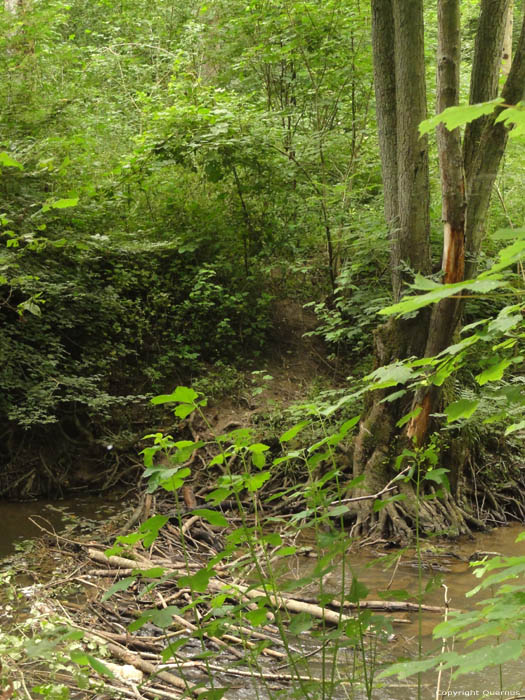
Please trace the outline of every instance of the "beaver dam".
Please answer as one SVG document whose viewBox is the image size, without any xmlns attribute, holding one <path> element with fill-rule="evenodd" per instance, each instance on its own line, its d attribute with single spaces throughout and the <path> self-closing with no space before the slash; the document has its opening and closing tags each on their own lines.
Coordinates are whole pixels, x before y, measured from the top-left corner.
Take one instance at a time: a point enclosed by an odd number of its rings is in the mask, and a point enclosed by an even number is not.
<svg viewBox="0 0 525 700">
<path fill-rule="evenodd" d="M 296 514 L 277 520 L 269 513 L 248 512 L 227 504 L 221 508 L 173 509 L 173 501 L 145 497 L 137 505 L 87 528 L 84 520 L 69 518 L 67 527 L 58 534 L 43 517 L 32 518 L 43 536 L 2 565 L 3 603 L 1 642 L 3 700 L 13 697 L 138 698 L 275 698 L 402 698 L 418 696 L 415 681 L 378 680 L 379 672 L 397 659 L 417 656 L 419 635 L 425 653 L 441 648 L 441 642 L 431 641 L 430 630 L 456 607 L 473 606 L 462 595 L 475 584 L 467 559 L 493 553 L 516 553 L 518 526 L 499 529 L 470 540 L 424 543 L 419 569 L 414 550 L 362 549 L 325 523 L 318 531 L 287 526 Z M 441 680 L 441 689 L 498 689 L 498 673 L 490 670 L 451 682 L 449 675 Z M 435 697 L 437 673 L 424 675 L 420 697 Z M 524 671 L 518 662 L 505 677 L 515 688 Z M 425 598 L 418 603 L 418 576 L 421 569 Z"/>
</svg>

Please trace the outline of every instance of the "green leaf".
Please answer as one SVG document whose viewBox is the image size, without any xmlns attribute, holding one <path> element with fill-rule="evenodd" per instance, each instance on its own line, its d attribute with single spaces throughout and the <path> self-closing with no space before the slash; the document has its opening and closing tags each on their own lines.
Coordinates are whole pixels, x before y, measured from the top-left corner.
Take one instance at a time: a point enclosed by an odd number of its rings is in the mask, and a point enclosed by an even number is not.
<svg viewBox="0 0 525 700">
<path fill-rule="evenodd" d="M 202 593 L 206 591 L 210 579 L 214 572 L 207 568 L 201 569 L 193 575 L 184 576 L 178 579 L 178 583 L 179 587 L 189 587 L 192 591 Z"/>
<path fill-rule="evenodd" d="M 279 439 L 281 443 L 285 443 L 290 441 L 300 432 L 308 425 L 310 424 L 310 420 L 304 420 L 294 426 L 281 435 Z"/>
<path fill-rule="evenodd" d="M 101 675 L 106 676 L 110 678 L 115 678 L 113 672 L 102 662 L 94 657 L 90 655 L 86 655 L 87 660 L 89 665 L 96 671 Z"/>
<path fill-rule="evenodd" d="M 151 399 L 151 403 L 155 405 L 170 403 L 186 403 L 193 404 L 199 395 L 198 393 L 191 388 L 183 386 L 178 386 L 170 395 L 160 395 Z"/>
<path fill-rule="evenodd" d="M 525 430 L 525 420 L 520 421 L 520 422 L 512 424 L 506 428 L 505 432 L 505 436 L 512 434 L 514 432 L 521 430 Z"/>
<path fill-rule="evenodd" d="M 255 475 L 247 477 L 245 483 L 246 487 L 249 492 L 254 492 L 258 490 L 271 476 L 270 471 L 266 471 Z"/>
<path fill-rule="evenodd" d="M 379 368 L 365 377 L 365 380 L 373 382 L 369 389 L 374 390 L 387 388 L 399 384 L 403 384 L 414 378 L 415 374 L 411 368 L 400 362 L 396 362 L 389 365 Z"/>
<path fill-rule="evenodd" d="M 223 514 L 219 512 L 208 509 L 196 509 L 191 511 L 193 515 L 197 515 L 203 518 L 208 521 L 211 525 L 223 527 L 227 527 L 229 523 Z"/>
<path fill-rule="evenodd" d="M 73 207 L 78 204 L 79 198 L 75 197 L 76 198 L 68 198 L 56 200 L 49 205 L 55 209 L 63 209 Z"/>
<path fill-rule="evenodd" d="M 499 229 L 490 236 L 494 240 L 512 240 L 516 238 L 525 238 L 525 227 L 518 228 L 505 228 Z"/>
<path fill-rule="evenodd" d="M 274 553 L 274 556 L 281 557 L 289 556 L 294 554 L 297 550 L 296 546 L 290 545 L 292 546 L 285 546 L 281 548 Z"/>
<path fill-rule="evenodd" d="M 89 665 L 88 655 L 82 650 L 78 649 L 74 649 L 70 651 L 70 657 L 72 661 L 79 665 L 84 666 Z"/>
<path fill-rule="evenodd" d="M 112 585 L 106 590 L 101 599 L 103 602 L 109 599 L 114 593 L 127 590 L 136 580 L 136 576 L 132 576 L 121 579 Z"/>
<path fill-rule="evenodd" d="M 254 452 L 251 456 L 252 462 L 255 467 L 259 469 L 265 468 L 264 467 L 266 463 L 266 459 L 264 453 L 258 452 Z"/>
<path fill-rule="evenodd" d="M 22 170 L 24 169 L 21 163 L 12 158 L 7 152 L 1 150 L 0 155 L 0 166 L 10 167 L 14 167 Z"/>
<path fill-rule="evenodd" d="M 447 416 L 447 424 L 462 418 L 470 418 L 476 410 L 479 404 L 478 400 L 461 399 L 448 405 L 444 411 Z"/>
<path fill-rule="evenodd" d="M 165 569 L 162 567 L 152 567 L 148 569 L 137 569 L 132 572 L 135 576 L 138 574 L 144 578 L 161 578 L 165 573 Z"/>
<path fill-rule="evenodd" d="M 167 606 L 166 608 L 156 609 L 151 610 L 150 620 L 157 626 L 162 629 L 168 628 L 173 622 L 173 614 L 179 614 L 180 610 L 175 606 Z"/>
<path fill-rule="evenodd" d="M 190 404 L 179 404 L 174 410 L 174 415 L 180 419 L 183 420 L 189 415 L 195 411 L 196 407 Z"/>
<path fill-rule="evenodd" d="M 503 376 L 505 369 L 513 363 L 511 359 L 507 359 L 505 358 L 492 365 L 481 373 L 476 376 L 475 378 L 479 385 L 483 385 L 491 381 L 496 381 L 500 380 Z"/>
<path fill-rule="evenodd" d="M 423 407 L 419 406 L 403 416 L 396 424 L 396 427 L 401 428 L 413 418 L 416 418 L 420 413 Z"/>
<path fill-rule="evenodd" d="M 502 98 L 497 98 L 487 102 L 471 105 L 461 105 L 449 107 L 438 114 L 421 122 L 419 126 L 419 131 L 421 136 L 432 131 L 442 122 L 448 130 L 451 131 L 482 116 L 492 114 L 495 108 L 504 101 Z"/>
<path fill-rule="evenodd" d="M 267 616 L 268 612 L 263 606 L 254 610 L 246 612 L 245 616 L 252 626 L 257 627 L 263 625 L 267 622 Z"/>
<path fill-rule="evenodd" d="M 447 474 L 449 470 L 445 468 L 439 468 L 435 469 L 429 469 L 424 476 L 424 479 L 430 480 L 443 486 L 448 491 L 450 491 L 450 486 Z"/>
<path fill-rule="evenodd" d="M 349 594 L 344 598 L 352 603 L 357 604 L 367 596 L 370 590 L 363 584 L 353 575 Z"/>
<path fill-rule="evenodd" d="M 381 510 L 388 505 L 396 501 L 400 501 L 405 500 L 406 496 L 405 494 L 397 494 L 387 499 L 383 500 L 378 499 L 374 501 L 373 508 L 373 512 L 377 512 Z"/>
<path fill-rule="evenodd" d="M 312 628 L 314 621 L 311 615 L 305 612 L 301 612 L 293 616 L 289 626 L 289 630 L 292 635 L 298 635 Z"/>
<path fill-rule="evenodd" d="M 280 546 L 282 543 L 282 539 L 278 532 L 271 532 L 264 535 L 261 539 L 261 541 L 266 542 L 274 547 Z"/>
<path fill-rule="evenodd" d="M 254 443 L 256 444 L 249 445 L 248 448 L 249 451 L 255 453 L 261 453 L 266 451 L 270 449 L 268 445 L 260 443 Z"/>
<path fill-rule="evenodd" d="M 509 286 L 506 281 L 494 278 L 488 279 L 482 279 L 480 275 L 480 278 L 451 284 L 440 285 L 427 293 L 422 295 L 405 297 L 399 302 L 393 305 L 381 309 L 378 313 L 382 315 L 391 315 L 395 314 L 399 315 L 409 313 L 454 295 L 460 294 L 463 289 L 480 293 L 487 293 L 499 288 Z"/>
<path fill-rule="evenodd" d="M 345 514 L 349 512 L 349 507 L 345 505 L 341 505 L 333 508 L 328 509 L 327 514 L 327 516 L 332 518 L 335 517 Z"/>
</svg>

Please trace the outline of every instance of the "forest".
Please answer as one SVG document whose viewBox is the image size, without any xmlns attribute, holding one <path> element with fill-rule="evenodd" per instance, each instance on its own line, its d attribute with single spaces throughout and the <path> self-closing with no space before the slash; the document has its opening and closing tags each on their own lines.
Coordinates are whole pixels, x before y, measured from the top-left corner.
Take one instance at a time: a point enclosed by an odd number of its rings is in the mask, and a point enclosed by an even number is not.
<svg viewBox="0 0 525 700">
<path fill-rule="evenodd" d="M 22 536 L 25 505 L 90 502 L 109 506 L 106 515 L 53 524 L 38 515 L 39 539 L 23 540 L 0 564 L 0 698 L 307 698 L 437 698 L 456 693 L 524 697 L 525 554 L 519 524 L 525 520 L 524 262 L 525 4 L 520 0 L 122 0 L 4 0 L 0 20 L 0 519 Z M 463 601 L 451 575 L 473 571 L 466 590 L 491 596 L 475 607 Z"/>
</svg>

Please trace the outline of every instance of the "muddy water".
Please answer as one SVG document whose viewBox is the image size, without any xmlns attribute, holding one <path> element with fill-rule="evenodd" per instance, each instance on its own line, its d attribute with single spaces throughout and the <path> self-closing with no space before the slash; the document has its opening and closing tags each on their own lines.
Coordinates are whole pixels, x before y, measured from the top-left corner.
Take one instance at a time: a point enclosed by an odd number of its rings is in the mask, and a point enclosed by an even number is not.
<svg viewBox="0 0 525 700">
<path fill-rule="evenodd" d="M 85 497 L 57 502 L 41 502 L 16 504 L 0 503 L 0 559 L 9 556 L 23 540 L 39 536 L 43 533 L 32 520 L 40 523 L 47 529 L 79 531 L 91 522 L 105 519 L 118 511 L 121 503 L 94 498 Z M 498 552 L 504 555 L 525 555 L 525 542 L 515 543 L 515 539 L 525 526 L 515 525 L 478 535 L 474 538 L 439 544 L 439 556 L 424 555 L 434 568 L 423 572 L 423 588 L 433 578 L 440 577 L 447 586 L 450 606 L 465 610 L 475 608 L 477 598 L 466 598 L 465 594 L 477 584 L 467 559 L 476 551 Z M 353 574 L 369 588 L 369 599 L 377 599 L 379 591 L 404 589 L 415 596 L 418 586 L 418 574 L 413 552 L 407 552 L 402 555 L 398 566 L 387 567 L 377 553 L 356 549 L 348 553 L 345 568 L 346 587 Z M 504 691 L 500 690 L 499 670 L 495 668 L 461 677 L 450 684 L 448 675 L 443 680 L 440 698 L 492 697 L 507 698 L 525 693 L 525 661 L 508 664 L 504 667 L 503 684 Z M 396 613 L 393 617 L 405 618 L 410 622 L 403 624 L 394 624 L 396 639 L 388 647 L 388 661 L 417 656 L 418 621 L 415 613 Z M 417 697 L 416 680 L 412 677 L 403 682 L 393 678 L 387 680 L 384 688 L 374 691 L 373 697 L 377 700 L 410 700 Z M 422 617 L 422 643 L 424 652 L 440 651 L 441 643 L 432 639 L 432 629 L 441 619 L 439 614 L 424 613 Z M 288 577 L 300 578 L 308 575 L 316 565 L 316 560 L 300 557 L 293 559 Z M 324 591 L 340 595 L 344 572 L 339 566 L 324 581 Z M 436 698 L 436 674 L 428 674 L 423 677 L 422 699 Z M 444 591 L 437 580 L 435 589 L 425 596 L 425 604 L 444 606 Z M 338 672 L 342 677 L 347 676 L 353 661 L 351 654 L 339 657 Z M 228 694 L 229 698 L 244 699 L 253 697 L 253 688 L 246 687 Z M 318 643 L 307 635 L 302 635 L 296 642 L 307 651 L 316 647 Z M 312 656 L 309 665 L 310 674 L 319 677 L 324 672 L 316 656 Z M 347 687 L 336 697 L 365 697 Z M 424 549 L 432 548 L 431 541 L 422 545 Z M 325 673 L 330 676 L 331 669 L 324 668 Z M 310 594 L 316 595 L 318 591 L 311 589 Z"/>
<path fill-rule="evenodd" d="M 510 556 L 525 555 L 525 542 L 515 543 L 518 534 L 525 530 L 525 525 L 514 525 L 477 535 L 474 539 L 463 539 L 441 544 L 435 557 L 431 551 L 423 556 L 430 566 L 423 572 L 422 583 L 423 589 L 433 580 L 436 587 L 423 597 L 426 605 L 444 606 L 445 591 L 440 582 L 447 586 L 449 607 L 464 610 L 475 609 L 477 601 L 490 597 L 490 591 L 481 592 L 478 596 L 466 598 L 465 594 L 478 584 L 468 560 L 475 552 L 485 551 Z M 405 590 L 415 597 L 418 589 L 418 572 L 413 551 L 403 554 L 396 569 L 394 563 L 387 567 L 377 553 L 356 550 L 348 552 L 345 573 L 346 591 L 353 574 L 369 589 L 368 599 L 378 599 L 378 591 L 388 597 L 388 590 Z M 440 698 L 492 697 L 507 698 L 516 696 L 525 697 L 525 659 L 505 665 L 503 672 L 503 691 L 500 685 L 499 669 L 495 667 L 450 680 L 450 672 L 442 679 Z M 395 639 L 388 648 L 388 661 L 395 661 L 401 658 L 417 658 L 419 625 L 417 613 L 402 613 L 385 613 L 388 618 L 403 618 L 410 621 L 404 624 L 394 624 Z M 385 680 L 385 687 L 372 695 L 379 700 L 403 700 L 417 697 L 417 681 L 415 676 L 399 682 L 395 677 Z M 432 639 L 432 629 L 443 618 L 438 613 L 423 613 L 421 622 L 423 654 L 441 651 L 441 640 Z M 343 580 L 342 567 L 333 571 L 324 581 L 325 591 L 340 597 Z M 423 676 L 423 699 L 436 698 L 436 673 L 428 673 Z M 315 560 L 296 559 L 293 577 L 307 577 L 315 565 Z M 313 661 L 310 665 L 312 675 L 321 676 L 322 668 Z M 432 541 L 422 543 L 422 548 L 432 550 Z M 344 660 L 342 659 L 341 677 L 345 675 Z M 346 662 L 351 663 L 351 656 Z"/>
<path fill-rule="evenodd" d="M 120 506 L 118 502 L 94 497 L 86 497 L 56 501 L 40 501 L 21 503 L 14 503 L 0 502 L 0 559 L 14 553 L 18 547 L 22 546 L 22 541 L 29 540 L 44 534 L 41 527 L 48 531 L 60 531 L 67 527 L 73 529 L 82 529 L 94 521 L 99 521 L 104 519 L 109 515 L 115 514 Z"/>
</svg>

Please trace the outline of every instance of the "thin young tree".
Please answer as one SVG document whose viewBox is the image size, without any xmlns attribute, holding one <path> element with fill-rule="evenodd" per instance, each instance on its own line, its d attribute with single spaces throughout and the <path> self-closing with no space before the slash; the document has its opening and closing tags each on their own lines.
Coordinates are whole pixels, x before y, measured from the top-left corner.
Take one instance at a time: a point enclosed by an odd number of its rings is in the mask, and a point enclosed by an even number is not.
<svg viewBox="0 0 525 700">
<path fill-rule="evenodd" d="M 428 275 L 432 270 L 430 240 L 428 144 L 426 137 L 420 137 L 418 126 L 428 116 L 425 83 L 424 26 L 423 0 L 372 0 L 372 36 L 377 119 L 384 188 L 384 207 L 391 243 L 392 288 L 396 301 L 413 273 Z M 468 124 L 462 139 L 459 129 L 449 131 L 440 124 L 437 135 L 442 198 L 443 240 L 442 281 L 449 284 L 471 278 L 476 273 L 490 197 L 508 136 L 508 126 L 495 121 L 499 111 Z M 393 459 L 408 442 L 424 443 L 431 429 L 432 414 L 440 410 L 441 388 L 433 385 L 417 392 L 415 396 L 384 403 L 386 391 L 374 391 L 360 426 L 354 449 L 354 477 L 364 474 L 363 492 L 376 493 L 392 478 Z M 463 310 L 461 300 L 450 297 L 408 319 L 391 318 L 375 332 L 375 352 L 377 367 L 412 356 L 433 356 L 451 344 Z M 361 534 L 374 529 L 383 537 L 409 538 L 417 506 L 421 526 L 434 531 L 452 527 L 460 531 L 468 530 L 468 516 L 448 494 L 445 503 L 437 500 L 416 504 L 408 484 L 403 486 L 409 496 L 374 513 L 370 501 L 358 501 L 354 533 Z M 510 0 L 481 0 L 470 82 L 470 102 L 474 104 L 497 98 Z M 460 0 L 438 0 L 437 112 L 458 104 L 461 50 L 460 33 Z M 525 17 L 521 33 L 501 95 L 505 105 L 515 105 L 523 98 L 525 87 Z M 402 429 L 395 426 L 402 416 L 416 407 L 419 411 Z M 451 473 L 451 482 L 457 483 L 459 473 Z"/>
</svg>

